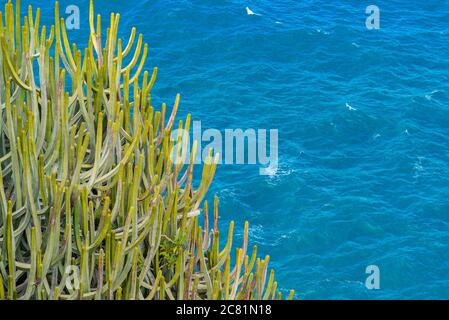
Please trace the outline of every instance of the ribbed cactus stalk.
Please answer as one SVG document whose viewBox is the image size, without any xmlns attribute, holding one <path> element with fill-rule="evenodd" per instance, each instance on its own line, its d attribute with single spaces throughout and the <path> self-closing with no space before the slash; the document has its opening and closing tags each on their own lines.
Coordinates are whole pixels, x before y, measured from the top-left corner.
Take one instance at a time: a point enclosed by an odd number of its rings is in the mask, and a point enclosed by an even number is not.
<svg viewBox="0 0 449 320">
<path fill-rule="evenodd" d="M 14 5 L 9 1 L 0 15 L 0 202 L 0 299 L 266 299 L 281 298 L 272 272 L 268 271 L 269 256 L 262 260 L 256 257 L 256 249 L 248 250 L 248 223 L 245 224 L 243 246 L 235 250 L 231 249 L 234 223 L 230 223 L 226 244 L 221 249 L 218 225 L 218 199 L 213 204 L 213 229 L 209 225 L 207 202 L 203 201 L 215 173 L 218 157 L 211 154 L 203 165 L 201 182 L 196 190 L 192 185 L 196 144 L 190 151 L 190 161 L 186 158 L 180 136 L 172 138 L 180 96 L 176 97 L 170 116 L 165 103 L 158 112 L 151 104 L 151 91 L 157 75 L 157 67 L 151 74 L 144 69 L 148 48 L 134 28 L 126 45 L 118 38 L 119 14 L 111 14 L 109 27 L 102 37 L 101 16 L 95 17 L 92 2 L 90 9 L 90 32 L 87 48 L 82 51 L 74 44 L 69 43 L 64 21 L 59 15 L 58 3 L 55 4 L 55 24 L 49 28 L 40 25 L 40 11 L 29 7 L 27 16 L 22 17 L 19 0 Z M 188 115 L 185 121 L 178 121 L 177 129 L 189 130 L 191 120 Z M 199 218 L 202 213 L 204 220 L 201 228 Z"/>
</svg>

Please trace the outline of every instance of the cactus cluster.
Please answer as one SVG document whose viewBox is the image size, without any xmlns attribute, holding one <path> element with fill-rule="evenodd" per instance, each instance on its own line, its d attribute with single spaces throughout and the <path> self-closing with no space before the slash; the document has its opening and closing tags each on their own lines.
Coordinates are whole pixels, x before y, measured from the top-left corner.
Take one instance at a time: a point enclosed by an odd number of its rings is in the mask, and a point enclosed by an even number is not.
<svg viewBox="0 0 449 320">
<path fill-rule="evenodd" d="M 188 160 L 181 137 L 172 137 L 173 128 L 189 130 L 190 116 L 176 124 L 175 119 L 180 98 L 178 94 L 169 115 L 165 103 L 158 112 L 151 104 L 151 91 L 157 75 L 157 68 L 151 73 L 143 70 L 148 48 L 134 28 L 126 44 L 117 36 L 120 15 L 113 13 L 102 41 L 101 16 L 94 17 L 92 1 L 90 7 L 90 32 L 86 49 L 80 50 L 76 44 L 71 45 L 56 1 L 54 26 L 40 26 L 40 11 L 29 8 L 26 16 L 22 17 L 19 0 L 14 5 L 8 0 L 0 17 L 0 299 L 282 299 L 272 272 L 268 270 L 269 258 L 257 259 L 255 247 L 248 250 L 248 226 L 246 222 L 242 248 L 232 249 L 233 221 L 221 247 L 218 223 L 218 200 L 214 202 L 210 224 L 208 205 L 204 198 L 214 176 L 218 158 L 211 153 L 203 165 L 201 181 L 196 189 L 192 183 L 196 148 L 194 143 Z"/>
</svg>

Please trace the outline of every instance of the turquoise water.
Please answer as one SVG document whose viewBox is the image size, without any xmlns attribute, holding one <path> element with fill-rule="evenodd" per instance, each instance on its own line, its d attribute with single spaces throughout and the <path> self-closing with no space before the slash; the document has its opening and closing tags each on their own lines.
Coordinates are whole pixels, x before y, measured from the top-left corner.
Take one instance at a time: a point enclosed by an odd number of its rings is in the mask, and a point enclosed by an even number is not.
<svg viewBox="0 0 449 320">
<path fill-rule="evenodd" d="M 210 194 L 220 196 L 221 220 L 223 226 L 235 219 L 237 234 L 241 237 L 244 221 L 249 219 L 251 226 L 250 242 L 259 246 L 260 255 L 269 254 L 281 289 L 295 288 L 299 299 L 336 299 L 449 298 L 449 292 L 449 31 L 448 0 L 411 1 L 375 1 L 380 9 L 380 30 L 367 30 L 365 9 L 372 1 L 314 1 L 310 0 L 248 1 L 140 1 L 98 0 L 96 9 L 106 17 L 110 11 L 120 12 L 122 36 L 126 37 L 131 26 L 136 26 L 151 47 L 147 67 L 159 66 L 159 77 L 154 89 L 155 106 L 166 100 L 171 105 L 177 92 L 182 93 L 181 116 L 192 113 L 194 120 L 201 120 L 203 128 L 279 129 L 279 170 L 271 176 L 261 176 L 257 165 L 221 165 Z M 63 7 L 77 3 L 81 9 L 81 29 L 70 31 L 71 40 L 82 43 L 87 39 L 87 1 L 61 1 Z M 381 268 L 380 290 L 367 290 L 365 268 L 373 264 Z M 52 8 L 47 1 L 21 1 L 25 4 L 39 4 L 43 9 L 45 23 L 52 17 Z M 245 6 L 260 15 L 248 15 Z"/>
</svg>

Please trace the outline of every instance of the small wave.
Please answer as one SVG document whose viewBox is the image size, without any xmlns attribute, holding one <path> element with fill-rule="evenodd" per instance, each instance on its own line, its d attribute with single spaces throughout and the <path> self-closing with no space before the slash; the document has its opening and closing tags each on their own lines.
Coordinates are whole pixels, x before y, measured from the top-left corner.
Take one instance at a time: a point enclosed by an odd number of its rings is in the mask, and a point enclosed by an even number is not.
<svg viewBox="0 0 449 320">
<path fill-rule="evenodd" d="M 278 168 L 274 166 L 269 166 L 271 167 L 264 168 L 264 172 L 267 176 L 271 178 L 276 176 L 278 173 Z"/>
<path fill-rule="evenodd" d="M 348 103 L 345 104 L 347 105 L 345 105 L 348 110 L 351 111 L 357 111 L 357 109 L 353 107 Z"/>
<path fill-rule="evenodd" d="M 429 94 L 425 95 L 425 98 L 429 101 L 431 101 L 433 97 L 433 95 L 440 92 L 440 90 L 435 90 L 433 91 Z"/>
<path fill-rule="evenodd" d="M 329 35 L 330 33 L 330 32 L 320 29 L 318 29 L 314 30 L 318 33 L 324 34 L 325 35 Z"/>
<path fill-rule="evenodd" d="M 414 178 L 419 178 L 425 170 L 423 165 L 422 163 L 423 157 L 417 157 L 417 161 L 415 161 L 414 166 Z"/>
<path fill-rule="evenodd" d="M 260 16 L 260 14 L 256 13 L 253 11 L 248 7 L 246 7 L 247 16 L 248 15 L 253 15 Z"/>
<path fill-rule="evenodd" d="M 268 184 L 273 185 L 278 185 L 285 177 L 289 176 L 295 172 L 296 172 L 296 170 L 291 168 L 287 165 L 283 164 L 285 165 L 280 165 L 276 168 L 266 168 L 269 169 L 267 176 L 266 174 L 267 182 Z"/>
</svg>

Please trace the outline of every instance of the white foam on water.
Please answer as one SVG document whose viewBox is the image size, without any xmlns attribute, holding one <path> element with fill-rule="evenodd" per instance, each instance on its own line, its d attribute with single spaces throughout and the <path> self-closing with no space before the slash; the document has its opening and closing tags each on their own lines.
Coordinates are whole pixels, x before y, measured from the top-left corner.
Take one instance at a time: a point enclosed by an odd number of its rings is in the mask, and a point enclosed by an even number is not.
<svg viewBox="0 0 449 320">
<path fill-rule="evenodd" d="M 321 33 L 325 35 L 329 35 L 330 33 L 330 32 L 322 30 L 323 29 L 316 29 L 316 32 Z"/>
<path fill-rule="evenodd" d="M 271 178 L 275 177 L 278 174 L 279 170 L 277 167 L 273 166 L 268 166 L 270 167 L 263 168 L 265 175 Z"/>
<path fill-rule="evenodd" d="M 248 7 L 246 7 L 246 11 L 248 15 L 253 15 L 260 16 L 260 14 L 258 14 L 253 11 Z"/>
<path fill-rule="evenodd" d="M 280 165 L 277 167 L 267 167 L 265 172 L 266 174 L 266 182 L 270 185 L 277 185 L 282 182 L 284 178 L 293 174 L 298 170 L 293 169 L 288 165 L 284 163 L 284 164 Z"/>
<path fill-rule="evenodd" d="M 430 101 L 432 100 L 434 94 L 440 92 L 440 90 L 434 90 L 429 94 L 425 95 L 425 98 Z"/>
<path fill-rule="evenodd" d="M 348 103 L 346 103 L 346 108 L 350 111 L 357 111 L 357 109 L 353 107 Z"/>
</svg>

